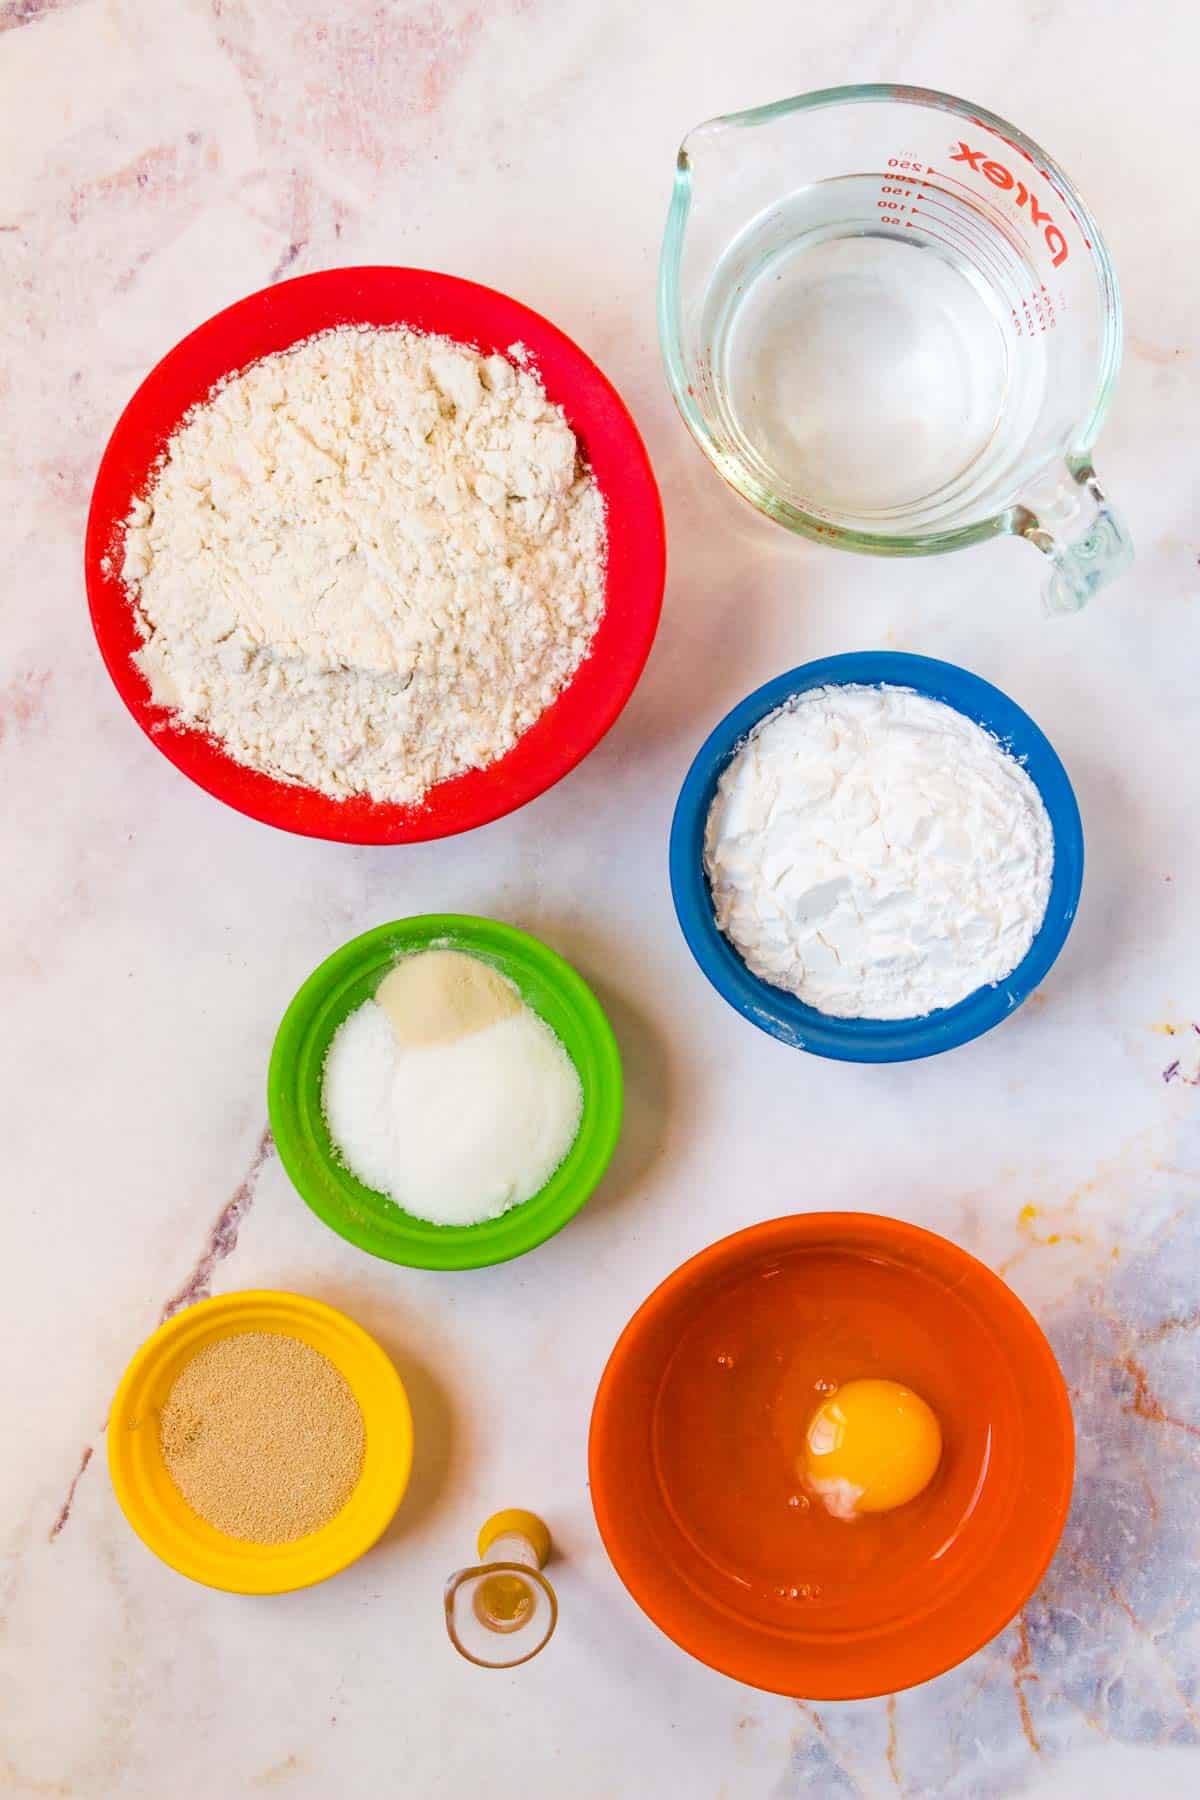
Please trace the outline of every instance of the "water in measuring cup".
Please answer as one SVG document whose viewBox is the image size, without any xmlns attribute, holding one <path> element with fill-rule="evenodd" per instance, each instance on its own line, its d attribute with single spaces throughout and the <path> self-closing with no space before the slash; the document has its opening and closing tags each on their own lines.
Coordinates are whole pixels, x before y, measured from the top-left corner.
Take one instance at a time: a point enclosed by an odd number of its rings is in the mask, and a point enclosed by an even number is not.
<svg viewBox="0 0 1200 1800">
<path fill-rule="evenodd" d="M 1017 467 L 1041 405 L 1045 359 L 1036 337 L 1018 327 L 1019 294 L 1035 286 L 1018 241 L 997 234 L 970 201 L 940 189 L 923 219 L 910 207 L 903 227 L 879 217 L 880 176 L 849 176 L 804 188 L 754 222 L 718 264 L 705 300 L 705 332 L 728 430 L 738 448 L 775 494 L 806 510 L 875 529 L 887 516 L 898 533 L 969 510 L 971 497 L 992 486 L 1007 466 Z"/>
</svg>

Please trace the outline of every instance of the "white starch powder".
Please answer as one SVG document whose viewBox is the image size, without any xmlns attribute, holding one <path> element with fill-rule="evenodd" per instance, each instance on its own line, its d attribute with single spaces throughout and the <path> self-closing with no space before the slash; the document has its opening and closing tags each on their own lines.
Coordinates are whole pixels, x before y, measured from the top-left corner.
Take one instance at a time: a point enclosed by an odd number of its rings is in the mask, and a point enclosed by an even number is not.
<svg viewBox="0 0 1200 1800">
<path fill-rule="evenodd" d="M 431 785 L 503 756 L 562 690 L 586 655 L 603 609 L 606 542 L 602 497 L 578 458 L 575 436 L 533 372 L 505 358 L 409 331 L 343 327 L 320 335 L 234 375 L 191 413 L 172 439 L 148 495 L 136 504 L 126 524 L 122 576 L 134 599 L 144 645 L 137 658 L 156 700 L 213 737 L 239 762 L 339 798 L 362 793 L 380 801 L 417 802 Z"/>
<path fill-rule="evenodd" d="M 479 1029 L 444 1010 L 450 1037 L 430 1032 L 423 995 L 413 1031 L 398 1027 L 378 999 L 368 1000 L 344 1020 L 332 1040 L 324 1068 L 323 1105 L 330 1134 L 352 1174 L 420 1219 L 443 1225 L 471 1225 L 497 1216 L 537 1194 L 563 1160 L 578 1133 L 582 1110 L 582 1085 L 574 1064 L 553 1030 L 512 991 L 516 1007 Z"/>
<path fill-rule="evenodd" d="M 911 1019 L 954 1004 L 977 989 L 1006 978 L 1025 956 L 1044 915 L 1050 891 L 1054 852 L 1052 828 L 1041 796 L 1028 774 L 994 737 L 951 707 L 901 688 L 847 685 L 812 690 L 770 716 L 754 730 L 722 773 L 706 826 L 705 858 L 717 923 L 754 973 L 828 1015 L 877 1019 Z"/>
</svg>

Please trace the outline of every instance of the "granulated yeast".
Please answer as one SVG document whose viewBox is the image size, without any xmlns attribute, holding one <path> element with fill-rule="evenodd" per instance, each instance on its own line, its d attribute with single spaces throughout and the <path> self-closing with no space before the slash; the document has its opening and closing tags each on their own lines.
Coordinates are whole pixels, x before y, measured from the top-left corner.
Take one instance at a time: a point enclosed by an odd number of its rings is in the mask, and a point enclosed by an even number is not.
<svg viewBox="0 0 1200 1800">
<path fill-rule="evenodd" d="M 219 1340 L 198 1352 L 174 1382 L 160 1419 L 160 1442 L 167 1469 L 184 1499 L 207 1523 L 232 1536 L 261 1544 L 295 1540 L 327 1524 L 345 1505 L 360 1475 L 366 1438 L 361 1410 L 346 1380 L 328 1359 L 299 1339 L 282 1334 L 249 1332 Z"/>
</svg>

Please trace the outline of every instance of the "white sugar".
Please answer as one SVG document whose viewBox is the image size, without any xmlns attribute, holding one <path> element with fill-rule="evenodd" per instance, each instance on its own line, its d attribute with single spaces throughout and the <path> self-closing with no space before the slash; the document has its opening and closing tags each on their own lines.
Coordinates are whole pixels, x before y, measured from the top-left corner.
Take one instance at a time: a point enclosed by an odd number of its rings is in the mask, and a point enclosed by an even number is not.
<svg viewBox="0 0 1200 1800">
<path fill-rule="evenodd" d="M 494 1218 L 537 1194 L 563 1160 L 577 1135 L 582 1111 L 582 1088 L 576 1067 L 550 1027 L 523 1003 L 514 1014 L 449 1041 L 403 1045 L 382 1007 L 369 999 L 344 1021 L 333 1038 L 325 1065 L 323 1103 L 330 1133 L 347 1167 L 366 1185 L 385 1194 L 411 1214 L 432 1223 L 463 1226 Z"/>
</svg>

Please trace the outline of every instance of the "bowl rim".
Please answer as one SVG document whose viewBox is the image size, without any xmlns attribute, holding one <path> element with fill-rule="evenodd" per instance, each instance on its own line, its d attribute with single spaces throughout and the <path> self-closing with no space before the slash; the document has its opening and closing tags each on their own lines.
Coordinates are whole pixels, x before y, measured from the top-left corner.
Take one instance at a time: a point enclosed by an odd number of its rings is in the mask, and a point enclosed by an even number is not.
<svg viewBox="0 0 1200 1800">
<path fill-rule="evenodd" d="M 357 844 L 422 842 L 475 829 L 528 803 L 568 774 L 610 730 L 639 681 L 657 630 L 665 583 L 665 528 L 661 500 L 647 451 L 629 410 L 608 378 L 574 341 L 541 314 L 495 289 L 448 274 L 400 265 L 359 265 L 316 271 L 243 296 L 183 336 L 145 376 L 117 420 L 98 466 L 89 508 L 84 557 L 89 613 L 102 660 L 128 712 L 157 749 L 196 785 L 248 817 L 295 834 Z M 284 782 L 235 762 L 210 735 L 179 723 L 169 709 L 153 704 L 147 681 L 131 659 L 139 644 L 134 609 L 113 558 L 123 521 L 183 417 L 225 377 L 338 325 L 406 326 L 500 354 L 523 344 L 552 401 L 562 406 L 601 488 L 609 521 L 605 609 L 587 654 L 565 688 L 503 758 L 438 784 L 415 806 L 331 797 L 311 788 Z"/>
<path fill-rule="evenodd" d="M 822 1211 L 778 1216 L 742 1228 L 702 1248 L 669 1273 L 639 1305 L 622 1330 L 604 1368 L 594 1400 L 588 1440 L 589 1489 L 599 1534 L 620 1581 L 643 1612 L 678 1647 L 719 1673 L 762 1690 L 817 1701 L 876 1698 L 922 1684 L 967 1660 L 1011 1623 L 1042 1582 L 1060 1542 L 1070 1508 L 1075 1471 L 1075 1433 L 1067 1386 L 1051 1345 L 1034 1315 L 995 1271 L 950 1238 L 896 1217 L 855 1211 Z M 784 1651 L 761 1649 L 748 1666 L 731 1666 L 737 1660 L 712 1651 L 703 1619 L 689 1618 L 683 1601 L 664 1619 L 648 1603 L 646 1571 L 659 1559 L 623 1506 L 621 1470 L 609 1466 L 605 1445 L 612 1417 L 624 1407 L 623 1383 L 646 1383 L 636 1372 L 641 1337 L 665 1303 L 700 1285 L 707 1277 L 764 1254 L 785 1254 L 826 1245 L 870 1255 L 884 1252 L 977 1282 L 1017 1343 L 1035 1360 L 1045 1381 L 1043 1422 L 1055 1435 L 1056 1458 L 1047 1475 L 1042 1528 L 1022 1577 L 1004 1600 L 985 1610 L 983 1623 L 966 1629 L 967 1613 L 950 1611 L 960 1628 L 958 1641 L 915 1667 L 903 1665 L 908 1646 L 901 1624 L 889 1627 L 898 1639 L 885 1674 L 837 1675 L 838 1645 L 763 1631 L 763 1640 L 785 1645 Z M 855 1654 L 889 1635 L 887 1627 L 859 1632 L 850 1642 Z M 782 1656 L 792 1657 L 785 1675 L 771 1666 Z"/>
<path fill-rule="evenodd" d="M 382 1345 L 355 1320 L 327 1302 L 286 1290 L 246 1289 L 206 1298 L 171 1314 L 134 1352 L 118 1384 L 105 1427 L 108 1470 L 116 1498 L 131 1529 L 162 1562 L 190 1580 L 225 1592 L 264 1595 L 295 1591 L 329 1579 L 365 1554 L 385 1532 L 407 1489 L 413 1461 L 414 1433 L 410 1403 L 400 1375 Z M 262 1545 L 226 1536 L 199 1519 L 174 1487 L 169 1512 L 186 1527 L 183 1537 L 168 1529 L 161 1509 L 141 1479 L 123 1423 L 132 1408 L 135 1419 L 142 1417 L 165 1366 L 184 1353 L 190 1340 L 195 1354 L 208 1342 L 259 1329 L 302 1338 L 306 1327 L 336 1339 L 353 1372 L 338 1364 L 359 1405 L 367 1432 L 383 1444 L 383 1452 L 370 1466 L 370 1485 L 352 1530 L 345 1519 L 356 1495 L 324 1526 L 302 1538 L 276 1545 Z"/>
<path fill-rule="evenodd" d="M 491 1267 L 527 1253 L 556 1234 L 579 1212 L 601 1181 L 618 1143 L 623 1119 L 624 1085 L 619 1047 L 606 1013 L 583 977 L 555 950 L 519 927 L 479 915 L 440 913 L 415 915 L 373 927 L 342 944 L 309 975 L 293 997 L 277 1029 L 268 1071 L 268 1109 L 271 1129 L 282 1164 L 298 1194 L 324 1224 L 361 1250 L 403 1266 L 448 1271 Z M 591 1071 L 577 1067 L 584 1090 L 584 1112 L 578 1132 L 563 1161 L 538 1193 L 494 1219 L 467 1226 L 440 1226 L 417 1218 L 361 1183 L 303 1128 L 297 1105 L 303 1061 L 325 1026 L 324 1008 L 375 966 L 382 972 L 402 954 L 445 943 L 481 957 L 522 986 L 517 970 L 530 969 L 555 990 L 573 1014 L 595 1060 Z M 393 1210 L 403 1224 L 404 1238 L 385 1232 L 359 1210 L 364 1201 Z"/>
<path fill-rule="evenodd" d="M 737 703 L 715 726 L 697 752 L 683 782 L 672 819 L 669 847 L 670 884 L 677 918 L 691 953 L 709 982 L 733 1008 L 761 1030 L 791 1046 L 835 1060 L 868 1063 L 904 1062 L 942 1053 L 977 1038 L 1007 1018 L 1046 977 L 1066 942 L 1078 907 L 1084 872 L 1084 838 L 1078 804 L 1062 761 L 1035 721 L 1000 689 L 965 668 L 941 660 L 894 651 L 851 652 L 817 659 L 772 678 Z M 897 686 L 943 702 L 989 731 L 1025 768 L 1041 794 L 1054 831 L 1054 869 L 1045 915 L 1026 956 L 1002 982 L 979 988 L 955 1005 L 909 1020 L 844 1019 L 825 1014 L 753 974 L 717 926 L 703 860 L 704 828 L 721 773 L 753 728 L 795 696 L 832 685 Z"/>
</svg>

